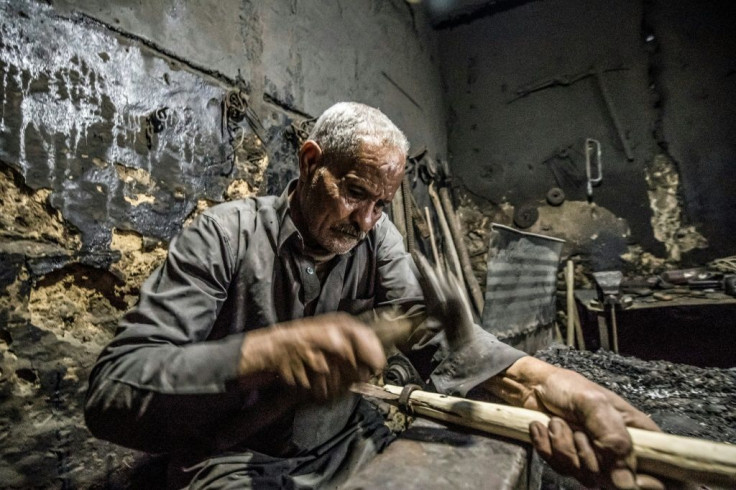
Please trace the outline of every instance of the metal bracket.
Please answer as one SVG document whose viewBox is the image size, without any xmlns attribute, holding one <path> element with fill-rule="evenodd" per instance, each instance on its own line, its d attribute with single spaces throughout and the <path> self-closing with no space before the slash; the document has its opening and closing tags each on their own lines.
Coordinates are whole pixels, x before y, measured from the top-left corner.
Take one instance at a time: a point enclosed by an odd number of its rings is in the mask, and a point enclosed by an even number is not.
<svg viewBox="0 0 736 490">
<path fill-rule="evenodd" d="M 601 147 L 599 140 L 588 138 L 585 141 L 585 159 L 587 182 L 587 194 L 589 198 L 592 198 L 593 192 L 593 186 L 599 185 L 602 181 L 602 170 Z M 597 171 L 597 177 L 592 177 L 591 154 L 594 154 L 595 164 Z"/>
</svg>

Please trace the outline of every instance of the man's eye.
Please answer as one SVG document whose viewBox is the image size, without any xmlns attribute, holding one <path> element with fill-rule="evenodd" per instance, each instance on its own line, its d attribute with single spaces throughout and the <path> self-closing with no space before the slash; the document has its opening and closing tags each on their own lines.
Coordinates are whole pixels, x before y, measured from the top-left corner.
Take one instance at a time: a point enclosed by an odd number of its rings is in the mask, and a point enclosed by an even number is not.
<svg viewBox="0 0 736 490">
<path fill-rule="evenodd" d="M 361 199 L 365 197 L 366 195 L 364 191 L 362 189 L 354 187 L 352 187 L 348 189 L 350 197 L 357 199 Z"/>
</svg>

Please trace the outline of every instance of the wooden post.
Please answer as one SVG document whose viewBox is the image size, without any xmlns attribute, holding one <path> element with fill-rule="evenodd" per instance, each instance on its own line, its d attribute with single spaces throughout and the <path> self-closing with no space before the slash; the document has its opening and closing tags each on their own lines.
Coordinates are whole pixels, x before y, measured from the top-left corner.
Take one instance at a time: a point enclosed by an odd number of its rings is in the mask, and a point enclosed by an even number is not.
<svg viewBox="0 0 736 490">
<path fill-rule="evenodd" d="M 567 346 L 574 347 L 574 333 L 575 329 L 574 314 L 573 310 L 575 309 L 574 290 L 574 266 L 572 260 L 567 260 L 565 270 L 567 309 L 567 321 L 566 344 Z"/>
</svg>

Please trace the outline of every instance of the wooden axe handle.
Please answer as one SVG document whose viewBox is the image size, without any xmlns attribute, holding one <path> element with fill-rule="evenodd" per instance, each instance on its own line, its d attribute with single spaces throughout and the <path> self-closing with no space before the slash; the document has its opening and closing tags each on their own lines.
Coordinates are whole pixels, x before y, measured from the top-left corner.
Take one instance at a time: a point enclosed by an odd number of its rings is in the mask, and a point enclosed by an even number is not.
<svg viewBox="0 0 736 490">
<path fill-rule="evenodd" d="M 633 428 L 628 428 L 638 463 L 638 471 L 671 479 L 724 486 L 728 488 L 736 488 L 736 446 L 699 439 Z M 417 390 L 411 393 L 409 400 L 412 408 L 419 415 L 476 429 L 484 432 L 530 443 L 529 424 L 533 421 L 540 421 L 546 425 L 550 418 L 541 412 L 498 404 L 482 402 Z M 387 384 L 382 390 L 397 399 L 403 388 Z"/>
</svg>

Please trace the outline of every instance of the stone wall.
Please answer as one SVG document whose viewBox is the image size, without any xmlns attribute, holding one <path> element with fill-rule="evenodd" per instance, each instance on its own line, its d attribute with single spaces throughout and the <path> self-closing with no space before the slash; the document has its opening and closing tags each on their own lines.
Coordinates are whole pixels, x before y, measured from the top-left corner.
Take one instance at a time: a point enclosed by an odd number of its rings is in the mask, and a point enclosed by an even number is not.
<svg viewBox="0 0 736 490">
<path fill-rule="evenodd" d="M 543 2 L 510 2 L 520 6 L 487 14 L 489 9 L 478 9 L 476 18 L 467 17 L 439 25 L 442 66 L 448 106 L 448 151 L 455 176 L 475 202 L 492 207 L 510 223 L 515 209 L 525 205 L 538 208 L 540 218 L 529 230 L 568 239 L 565 255 L 576 255 L 592 269 L 643 269 L 656 256 L 661 267 L 695 264 L 736 253 L 731 233 L 736 217 L 736 195 L 729 184 L 736 153 L 732 135 L 736 134 L 733 64 L 736 54 L 732 25 L 736 17 L 730 1 L 679 2 L 628 0 L 551 0 Z M 595 138 L 602 144 L 603 181 L 587 199 L 584 139 Z M 625 141 L 620 137 L 597 78 L 589 71 L 597 65 L 603 72 L 601 76 Z M 546 193 L 555 186 L 563 190 L 567 199 L 558 209 L 546 202 Z"/>
<path fill-rule="evenodd" d="M 193 216 L 219 201 L 278 191 L 296 174 L 295 141 L 292 125 L 313 117 L 338 100 L 357 100 L 380 107 L 404 129 L 415 148 L 426 146 L 437 158 L 446 156 L 443 109 L 432 36 L 421 13 L 402 0 L 365 2 L 227 1 L 187 2 L 164 0 L 140 3 L 60 0 L 56 2 L 0 0 L 0 305 L 0 479 L 7 488 L 63 488 L 116 486 L 130 478 L 155 483 L 137 470 L 142 455 L 93 439 L 84 427 L 81 410 L 88 372 L 103 345 L 110 339 L 121 314 L 136 301 L 140 284 L 165 257 L 167 241 Z"/>
</svg>

